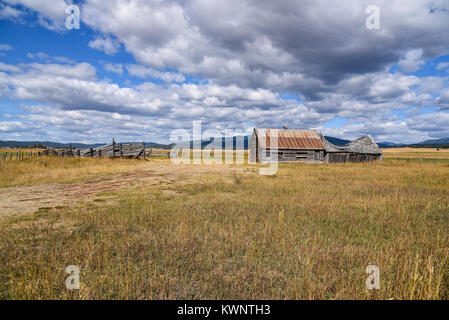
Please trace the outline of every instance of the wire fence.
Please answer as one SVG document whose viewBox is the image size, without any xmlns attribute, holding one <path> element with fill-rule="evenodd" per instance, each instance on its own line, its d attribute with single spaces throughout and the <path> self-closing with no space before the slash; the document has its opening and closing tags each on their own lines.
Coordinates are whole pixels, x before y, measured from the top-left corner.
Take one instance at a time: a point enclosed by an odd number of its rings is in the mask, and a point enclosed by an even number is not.
<svg viewBox="0 0 449 320">
<path fill-rule="evenodd" d="M 432 163 L 436 164 L 441 163 L 449 163 L 449 159 L 443 158 L 426 158 L 422 157 L 416 158 L 405 158 L 395 157 L 397 158 L 392 157 L 390 158 L 384 158 L 384 161 L 395 161 L 411 163 Z"/>
</svg>

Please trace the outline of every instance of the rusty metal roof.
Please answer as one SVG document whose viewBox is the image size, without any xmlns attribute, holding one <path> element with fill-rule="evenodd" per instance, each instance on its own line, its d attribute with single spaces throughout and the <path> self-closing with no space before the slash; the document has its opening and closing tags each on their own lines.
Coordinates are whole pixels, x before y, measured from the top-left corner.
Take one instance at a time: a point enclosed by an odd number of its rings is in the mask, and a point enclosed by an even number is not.
<svg viewBox="0 0 449 320">
<path fill-rule="evenodd" d="M 325 150 L 325 147 L 319 135 L 316 131 L 312 130 L 302 130 L 280 129 L 255 129 L 259 142 L 261 148 L 268 148 L 275 145 L 274 139 L 277 135 L 277 149 L 292 149 L 315 150 Z"/>
</svg>

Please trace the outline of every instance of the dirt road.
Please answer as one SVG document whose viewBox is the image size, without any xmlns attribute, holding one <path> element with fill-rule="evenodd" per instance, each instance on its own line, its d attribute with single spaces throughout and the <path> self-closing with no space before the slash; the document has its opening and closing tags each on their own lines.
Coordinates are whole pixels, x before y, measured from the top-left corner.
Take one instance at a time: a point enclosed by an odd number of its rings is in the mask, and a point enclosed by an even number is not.
<svg viewBox="0 0 449 320">
<path fill-rule="evenodd" d="M 27 215 L 32 214 L 42 208 L 52 208 L 60 206 L 73 206 L 82 201 L 92 201 L 95 197 L 101 193 L 138 187 L 139 186 L 147 186 L 158 185 L 163 189 L 169 185 L 178 184 L 191 183 L 195 181 L 195 178 L 205 174 L 218 175 L 223 177 L 231 176 L 233 172 L 244 170 L 240 167 L 205 165 L 174 165 L 170 163 L 159 162 L 150 164 L 146 167 L 115 175 L 110 175 L 83 182 L 69 183 L 60 183 L 42 184 L 24 187 L 13 187 L 0 189 L 0 219 L 8 217 Z"/>
</svg>

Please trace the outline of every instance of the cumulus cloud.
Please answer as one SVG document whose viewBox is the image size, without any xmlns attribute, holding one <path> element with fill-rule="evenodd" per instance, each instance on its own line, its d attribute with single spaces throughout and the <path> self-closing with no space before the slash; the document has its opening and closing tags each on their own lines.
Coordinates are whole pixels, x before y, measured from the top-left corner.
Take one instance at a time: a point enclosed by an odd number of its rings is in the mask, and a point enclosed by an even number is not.
<svg viewBox="0 0 449 320">
<path fill-rule="evenodd" d="M 185 78 L 182 74 L 174 72 L 161 72 L 152 68 L 145 67 L 140 65 L 127 65 L 126 67 L 130 75 L 143 79 L 149 78 L 160 79 L 167 83 L 176 82 L 184 82 Z"/>
<path fill-rule="evenodd" d="M 443 70 L 448 68 L 449 66 L 449 62 L 442 62 L 444 63 L 439 63 L 436 68 L 438 70 Z"/>
<path fill-rule="evenodd" d="M 23 14 L 18 8 L 14 8 L 14 6 L 20 5 L 33 11 L 37 13 L 39 23 L 44 27 L 51 30 L 59 31 L 63 31 L 65 28 L 65 21 L 67 16 L 65 12 L 66 7 L 74 2 L 71 0 L 4 0 L 9 6 L 13 11 L 15 16 Z"/>
<path fill-rule="evenodd" d="M 449 36 L 446 31 L 449 25 L 446 1 L 411 1 L 405 6 L 389 1 L 375 1 L 381 9 L 382 23 L 380 32 L 370 32 L 364 27 L 365 7 L 373 1 L 346 1 L 338 6 L 332 5 L 333 1 L 282 1 L 275 5 L 270 1 L 228 1 L 218 4 L 200 0 L 188 2 L 130 1 L 112 1 L 88 0 L 83 6 L 86 23 L 99 32 L 116 36 L 135 57 L 141 63 L 152 67 L 177 69 L 185 73 L 205 76 L 223 84 L 235 83 L 239 85 L 253 87 L 274 85 L 275 81 L 261 81 L 268 77 L 275 79 L 280 77 L 288 81 L 278 81 L 279 85 L 284 88 L 290 85 L 308 93 L 305 83 L 312 79 L 335 82 L 349 75 L 383 70 L 386 65 L 403 59 L 403 67 L 409 71 L 420 66 L 421 60 L 436 56 L 448 50 Z M 440 34 L 437 40 L 433 34 Z M 151 28 L 146 27 L 151 20 Z"/>
<path fill-rule="evenodd" d="M 7 44 L 0 44 L 0 51 L 9 51 L 13 49 L 13 47 L 11 45 Z"/>
<path fill-rule="evenodd" d="M 0 19 L 7 19 L 16 20 L 20 18 L 23 14 L 21 11 L 14 8 L 5 4 L 0 3 Z"/>
<path fill-rule="evenodd" d="M 103 51 L 108 55 L 113 55 L 118 52 L 120 48 L 120 43 L 115 40 L 109 37 L 99 37 L 94 40 L 93 40 L 88 43 L 89 47 L 102 51 Z"/>
<path fill-rule="evenodd" d="M 74 61 L 65 57 L 57 56 L 51 56 L 43 52 L 39 52 L 35 53 L 27 53 L 27 57 L 30 59 L 35 60 L 39 60 L 48 63 L 52 63 L 56 62 L 61 63 L 74 63 Z"/>
<path fill-rule="evenodd" d="M 11 133 L 15 134 L 28 131 L 29 130 L 28 126 L 24 123 L 19 121 L 0 121 L 0 132 L 5 133 Z"/>
<path fill-rule="evenodd" d="M 116 131 L 129 134 L 138 126 L 152 132 L 161 139 L 167 139 L 170 129 L 183 128 L 189 129 L 193 120 L 202 120 L 206 127 L 222 129 L 227 128 L 237 129 L 246 128 L 246 123 L 250 122 L 262 127 L 280 127 L 284 125 L 299 128 L 322 128 L 326 122 L 337 116 L 351 119 L 362 123 L 342 131 L 345 135 L 373 133 L 382 136 L 386 131 L 384 127 L 386 122 L 396 124 L 394 117 L 388 116 L 390 110 L 408 107 L 407 100 L 430 100 L 433 95 L 420 88 L 432 80 L 397 74 L 379 73 L 360 76 L 340 82 L 337 88 L 340 93 L 324 93 L 320 100 L 302 103 L 293 99 L 283 98 L 280 93 L 261 88 L 257 89 L 245 88 L 234 85 L 180 83 L 162 84 L 146 82 L 134 87 L 121 87 L 116 84 L 97 80 L 94 67 L 86 63 L 73 64 L 44 64 L 32 63 L 21 65 L 8 73 L 0 74 L 0 87 L 5 86 L 11 89 L 4 93 L 11 99 L 35 101 L 47 106 L 38 118 L 39 110 L 27 108 L 32 114 L 23 118 L 34 125 L 45 117 L 55 115 L 44 122 L 53 128 L 63 128 L 67 121 L 67 114 L 73 122 L 75 115 L 85 120 L 71 123 L 77 125 L 68 126 L 66 131 L 74 129 L 97 136 L 105 133 L 100 125 L 92 125 L 96 118 L 88 119 L 94 114 L 105 123 L 111 124 L 108 119 L 117 123 Z M 412 86 L 425 97 L 418 95 L 410 97 L 409 93 Z M 428 88 L 441 88 L 434 84 Z M 129 128 L 129 132 L 125 132 L 123 128 Z M 379 128 L 375 129 L 374 122 Z"/>
<path fill-rule="evenodd" d="M 107 71 L 122 74 L 124 67 L 129 75 L 146 81 L 135 86 L 125 81 L 127 87 L 96 80 L 94 66 L 69 64 L 60 67 L 55 61 L 40 60 L 46 64 L 12 66 L 0 65 L 6 73 L 0 73 L 0 93 L 15 98 L 35 101 L 61 112 L 77 111 L 85 114 L 108 117 L 126 127 L 133 122 L 145 129 L 146 118 L 163 132 L 184 125 L 192 120 L 201 120 L 213 127 L 245 127 L 246 123 L 268 127 L 285 126 L 303 128 L 321 128 L 342 136 L 354 137 L 370 132 L 378 139 L 389 138 L 407 141 L 407 136 L 428 138 L 435 133 L 442 134 L 447 131 L 429 130 L 417 125 L 417 121 L 426 119 L 417 112 L 404 119 L 397 116 L 394 111 L 436 106 L 443 122 L 449 105 L 448 78 L 435 76 L 421 77 L 408 74 L 420 69 L 429 60 L 449 53 L 449 3 L 445 0 L 411 0 L 406 2 L 381 0 L 345 0 L 336 5 L 334 0 L 277 1 L 275 5 L 272 0 L 231 0 L 219 3 L 203 0 L 182 1 L 134 0 L 86 0 L 81 4 L 82 22 L 99 35 L 87 44 L 110 55 L 116 54 L 121 47 L 136 60 L 124 66 L 106 62 L 103 66 Z M 42 8 L 26 0 L 9 0 L 7 5 L 14 6 L 21 4 L 37 13 L 52 26 L 59 25 L 61 17 L 48 7 L 53 2 L 41 0 Z M 381 29 L 374 32 L 365 28 L 366 5 L 377 4 L 381 11 Z M 343 128 L 329 129 L 323 125 L 336 117 L 351 119 Z M 391 66 L 397 64 L 402 72 L 389 73 Z M 446 63 L 440 63 L 436 70 L 444 70 Z M 195 83 L 185 83 L 186 79 L 200 79 Z M 68 1 L 57 0 L 60 7 Z"/>
<path fill-rule="evenodd" d="M 445 110 L 449 110 L 449 88 L 445 90 L 444 90 L 440 96 L 436 99 L 437 104 L 440 108 L 441 109 Z"/>
<path fill-rule="evenodd" d="M 416 71 L 420 69 L 424 63 L 424 61 L 422 58 L 423 51 L 420 47 L 420 49 L 417 49 L 411 50 L 406 53 L 404 58 L 400 59 L 399 64 L 403 71 L 408 72 L 412 72 Z"/>
<path fill-rule="evenodd" d="M 19 72 L 21 69 L 13 65 L 7 64 L 0 62 L 0 70 L 4 71 L 13 72 Z"/>
<path fill-rule="evenodd" d="M 87 63 L 81 63 L 73 65 L 53 64 L 48 64 L 30 63 L 32 64 L 23 65 L 24 68 L 28 69 L 28 74 L 32 76 L 40 76 L 44 74 L 47 77 L 63 77 L 71 79 L 84 80 L 96 80 L 96 69 L 91 65 Z"/>
<path fill-rule="evenodd" d="M 116 73 L 120 75 L 122 75 L 123 71 L 123 65 L 121 63 L 117 64 L 114 64 L 108 63 L 104 65 L 104 69 L 107 71 L 114 73 Z"/>
</svg>

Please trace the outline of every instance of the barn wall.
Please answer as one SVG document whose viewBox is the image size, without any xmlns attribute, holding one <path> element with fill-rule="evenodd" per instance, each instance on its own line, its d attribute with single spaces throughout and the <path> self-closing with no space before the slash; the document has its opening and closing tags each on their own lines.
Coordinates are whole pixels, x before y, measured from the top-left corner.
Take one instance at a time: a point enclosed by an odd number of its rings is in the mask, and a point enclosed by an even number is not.
<svg viewBox="0 0 449 320">
<path fill-rule="evenodd" d="M 333 153 L 328 153 L 326 156 L 326 162 L 332 163 L 359 162 L 371 162 L 375 161 L 380 160 L 382 159 L 381 155 L 365 154 L 360 153 L 338 152 L 339 153 L 331 152 Z"/>
<path fill-rule="evenodd" d="M 278 162 L 324 162 L 324 151 L 320 150 L 303 150 L 293 149 L 295 150 L 289 149 L 279 149 L 274 152 L 274 156 L 277 157 Z M 261 156 L 262 162 L 270 162 L 270 149 L 262 149 L 261 152 Z"/>
</svg>

